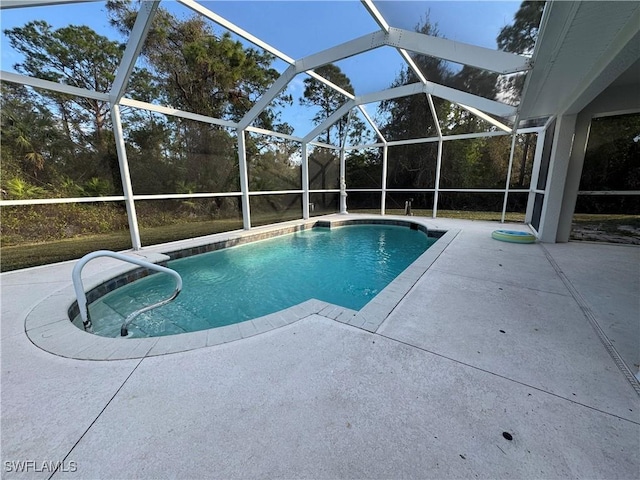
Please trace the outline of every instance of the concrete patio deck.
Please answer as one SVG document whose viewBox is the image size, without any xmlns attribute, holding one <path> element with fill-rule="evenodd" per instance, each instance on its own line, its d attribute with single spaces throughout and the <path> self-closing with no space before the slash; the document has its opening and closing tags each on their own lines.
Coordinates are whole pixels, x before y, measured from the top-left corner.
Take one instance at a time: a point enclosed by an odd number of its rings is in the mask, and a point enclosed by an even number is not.
<svg viewBox="0 0 640 480">
<path fill-rule="evenodd" d="M 1 402 L 2 478 L 328 478 L 639 478 L 640 474 L 640 388 L 635 377 L 640 359 L 640 247 L 581 243 L 519 245 L 494 241 L 489 234 L 498 227 L 526 230 L 525 226 L 445 219 L 425 220 L 431 228 L 461 230 L 373 333 L 315 312 L 293 323 L 247 338 L 183 352 L 135 359 L 99 361 L 64 358 L 41 350 L 25 335 L 25 318 L 45 299 L 70 287 L 72 262 L 2 274 Z M 98 260 L 86 267 L 89 278 L 111 264 Z M 161 247 L 144 250 L 155 254 Z"/>
</svg>

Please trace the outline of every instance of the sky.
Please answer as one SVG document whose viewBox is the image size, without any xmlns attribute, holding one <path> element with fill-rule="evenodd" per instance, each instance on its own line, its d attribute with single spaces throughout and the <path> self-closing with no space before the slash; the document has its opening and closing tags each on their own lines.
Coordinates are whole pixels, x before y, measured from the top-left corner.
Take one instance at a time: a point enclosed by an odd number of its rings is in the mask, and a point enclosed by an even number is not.
<svg viewBox="0 0 640 480">
<path fill-rule="evenodd" d="M 291 57 L 297 59 L 380 29 L 359 0 L 328 1 L 242 1 L 201 1 L 201 4 Z M 501 28 L 511 22 L 521 2 L 501 1 L 415 1 L 375 1 L 377 7 L 391 26 L 411 30 L 428 16 L 431 22 L 436 24 L 441 35 L 449 39 L 495 49 L 495 40 Z M 108 24 L 104 2 L 86 3 L 4 10 L 0 12 L 0 25 L 3 31 L 1 46 L 1 70 L 14 71 L 13 66 L 21 58 L 10 46 L 4 33 L 5 29 L 22 26 L 30 20 L 43 19 L 56 28 L 74 24 L 88 25 L 99 33 L 122 42 L 122 37 Z M 405 64 L 397 51 L 390 47 L 384 47 L 335 63 L 350 79 L 357 95 L 383 90 L 389 87 Z M 315 111 L 298 105 L 298 98 L 302 96 L 306 75 L 300 74 L 290 83 L 288 90 L 295 98 L 293 107 L 284 112 L 282 119 L 294 126 L 294 135 L 304 136 L 313 126 L 310 120 Z M 190 16 L 192 11 L 177 2 L 164 0 L 160 5 L 178 16 Z M 288 66 L 284 61 L 277 61 L 273 66 L 281 72 Z M 367 110 L 371 116 L 375 116 L 377 105 L 368 105 Z"/>
</svg>

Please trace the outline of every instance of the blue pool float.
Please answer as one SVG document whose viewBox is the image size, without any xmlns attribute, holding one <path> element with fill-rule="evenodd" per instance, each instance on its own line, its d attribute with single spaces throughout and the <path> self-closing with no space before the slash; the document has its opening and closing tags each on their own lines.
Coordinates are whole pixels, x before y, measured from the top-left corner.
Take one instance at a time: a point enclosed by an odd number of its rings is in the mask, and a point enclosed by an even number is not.
<svg viewBox="0 0 640 480">
<path fill-rule="evenodd" d="M 494 230 L 491 235 L 494 239 L 501 241 L 515 243 L 519 243 L 526 244 L 535 242 L 536 238 L 533 234 L 527 232 L 508 230 Z"/>
</svg>

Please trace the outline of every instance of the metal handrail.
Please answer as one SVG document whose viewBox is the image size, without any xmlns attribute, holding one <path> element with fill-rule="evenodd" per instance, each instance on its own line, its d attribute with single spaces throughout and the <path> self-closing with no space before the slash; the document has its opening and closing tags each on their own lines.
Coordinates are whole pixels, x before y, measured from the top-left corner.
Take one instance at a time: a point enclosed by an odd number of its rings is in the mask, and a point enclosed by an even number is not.
<svg viewBox="0 0 640 480">
<path fill-rule="evenodd" d="M 128 336 L 128 326 L 134 318 L 141 314 L 158 307 L 165 305 L 175 299 L 181 291 L 182 287 L 182 278 L 176 271 L 147 261 L 131 257 L 111 251 L 105 250 L 100 250 L 88 254 L 81 258 L 74 267 L 72 273 L 73 282 L 84 330 L 92 333 L 92 323 L 88 307 L 81 276 L 82 268 L 91 260 L 98 257 L 110 257 L 160 272 L 166 273 L 174 277 L 176 281 L 176 286 L 172 295 L 166 299 L 151 305 L 142 308 L 132 313 L 125 319 L 121 328 L 121 336 Z"/>
</svg>

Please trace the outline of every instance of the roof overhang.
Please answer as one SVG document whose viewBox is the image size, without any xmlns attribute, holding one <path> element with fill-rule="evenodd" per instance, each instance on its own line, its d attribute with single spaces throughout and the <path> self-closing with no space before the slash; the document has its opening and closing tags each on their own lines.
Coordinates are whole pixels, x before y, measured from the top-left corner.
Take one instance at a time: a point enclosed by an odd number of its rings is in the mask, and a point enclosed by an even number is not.
<svg viewBox="0 0 640 480">
<path fill-rule="evenodd" d="M 525 84 L 520 107 L 520 119 L 524 120 L 552 116 L 578 113 L 608 87 L 622 77 L 628 82 L 634 82 L 640 92 L 640 77 L 633 74 L 639 70 L 633 67 L 640 57 L 640 2 L 617 2 L 595 1 L 574 2 L 553 1 L 546 5 L 533 58 L 533 67 Z"/>
</svg>

